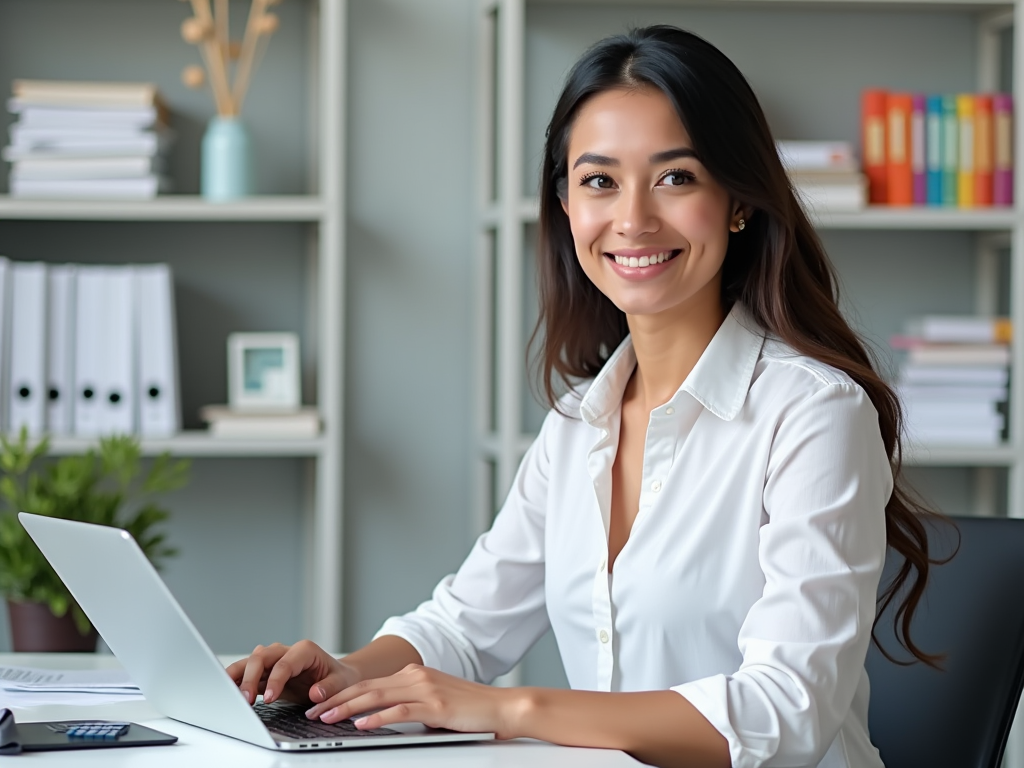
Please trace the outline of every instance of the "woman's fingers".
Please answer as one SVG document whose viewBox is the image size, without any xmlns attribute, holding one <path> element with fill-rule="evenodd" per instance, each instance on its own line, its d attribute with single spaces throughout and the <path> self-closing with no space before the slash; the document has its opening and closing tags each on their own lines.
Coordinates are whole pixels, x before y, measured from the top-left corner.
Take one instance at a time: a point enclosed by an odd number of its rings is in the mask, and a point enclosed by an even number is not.
<svg viewBox="0 0 1024 768">
<path fill-rule="evenodd" d="M 325 712 L 347 705 L 344 714 L 327 722 L 336 722 L 353 714 L 388 705 L 383 702 L 357 709 L 353 708 L 356 702 L 380 696 L 382 691 L 392 689 L 406 689 L 410 684 L 410 680 L 400 672 L 387 677 L 361 681 L 353 685 L 342 688 L 331 696 L 326 690 L 327 696 L 308 710 L 305 715 L 310 719 L 320 718 Z"/>
<path fill-rule="evenodd" d="M 257 646 L 248 659 L 244 660 L 244 666 L 239 686 L 248 703 L 253 704 L 260 691 L 260 685 L 268 669 L 272 668 L 287 651 L 287 647 L 280 644 L 275 644 L 268 647 Z"/>
</svg>

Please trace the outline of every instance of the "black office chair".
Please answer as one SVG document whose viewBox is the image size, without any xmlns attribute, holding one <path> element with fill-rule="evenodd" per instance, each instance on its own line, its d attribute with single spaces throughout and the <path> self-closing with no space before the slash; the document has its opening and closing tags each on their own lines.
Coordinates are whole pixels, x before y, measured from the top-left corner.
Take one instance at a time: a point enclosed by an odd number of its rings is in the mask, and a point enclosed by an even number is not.
<svg viewBox="0 0 1024 768">
<path fill-rule="evenodd" d="M 998 768 L 1024 682 L 1024 520 L 985 518 L 954 518 L 961 537 L 960 550 L 948 564 L 934 567 L 923 599 L 914 618 L 911 637 L 925 653 L 947 653 L 942 672 L 920 663 L 905 668 L 888 661 L 872 643 L 866 662 L 871 685 L 869 724 L 872 741 L 878 748 L 886 768 Z M 947 555 L 956 547 L 957 533 L 946 524 L 929 525 L 929 540 L 935 553 Z M 895 641 L 891 607 L 880 619 L 877 634 L 884 647 L 899 660 L 911 658 Z M 891 552 L 881 584 L 886 585 L 900 559 Z"/>
</svg>

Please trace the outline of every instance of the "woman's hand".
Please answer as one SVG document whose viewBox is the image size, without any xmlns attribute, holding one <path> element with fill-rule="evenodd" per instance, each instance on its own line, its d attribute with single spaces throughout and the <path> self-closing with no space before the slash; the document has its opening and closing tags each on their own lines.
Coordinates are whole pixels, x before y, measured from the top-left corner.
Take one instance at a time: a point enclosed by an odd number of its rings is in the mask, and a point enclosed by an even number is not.
<svg viewBox="0 0 1024 768">
<path fill-rule="evenodd" d="M 254 704 L 257 694 L 262 693 L 266 704 L 279 699 L 305 704 L 322 702 L 356 683 L 359 678 L 352 667 L 333 657 L 310 640 L 303 640 L 290 647 L 277 643 L 267 647 L 257 646 L 249 657 L 229 665 L 226 670 L 239 687 L 248 702 Z"/>
<path fill-rule="evenodd" d="M 467 681 L 417 664 L 410 664 L 399 672 L 387 677 L 363 680 L 318 703 L 306 713 L 309 718 L 320 718 L 323 722 L 332 723 L 373 710 L 380 710 L 356 720 L 355 725 L 362 729 L 374 729 L 401 722 L 420 722 L 428 726 L 466 732 L 495 732 L 500 740 L 516 737 L 514 722 L 520 706 L 520 689 L 497 688 Z"/>
</svg>

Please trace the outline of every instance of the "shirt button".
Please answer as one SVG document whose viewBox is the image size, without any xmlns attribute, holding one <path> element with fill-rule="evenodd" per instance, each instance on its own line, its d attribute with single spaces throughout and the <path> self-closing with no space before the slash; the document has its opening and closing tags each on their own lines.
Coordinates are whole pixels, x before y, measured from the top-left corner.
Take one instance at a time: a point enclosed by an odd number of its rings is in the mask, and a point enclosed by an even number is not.
<svg viewBox="0 0 1024 768">
<path fill-rule="evenodd" d="M 665 409 L 665 414 L 668 415 L 673 415 L 675 411 L 674 407 L 670 406 Z"/>
<path fill-rule="evenodd" d="M 610 638 L 608 632 L 605 630 L 601 630 L 599 634 L 600 643 L 604 644 L 608 643 Z"/>
<path fill-rule="evenodd" d="M 661 490 L 662 484 L 660 480 L 656 480 L 651 483 L 651 492 L 657 493 Z"/>
</svg>

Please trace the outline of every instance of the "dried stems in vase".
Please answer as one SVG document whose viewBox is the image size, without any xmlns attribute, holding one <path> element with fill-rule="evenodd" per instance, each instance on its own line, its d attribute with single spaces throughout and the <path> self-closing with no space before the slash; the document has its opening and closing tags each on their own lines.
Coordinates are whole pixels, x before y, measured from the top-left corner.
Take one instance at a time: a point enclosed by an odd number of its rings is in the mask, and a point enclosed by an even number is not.
<svg viewBox="0 0 1024 768">
<path fill-rule="evenodd" d="M 218 114 L 222 117 L 234 117 L 240 114 L 254 71 L 271 35 L 280 27 L 279 17 L 269 12 L 269 7 L 278 4 L 281 0 L 252 0 L 243 38 L 239 41 L 230 40 L 229 11 L 229 0 L 215 0 L 212 9 L 210 0 L 189 0 L 194 14 L 182 23 L 181 34 L 185 41 L 198 47 L 204 66 L 193 65 L 183 69 L 182 80 L 191 88 L 201 88 L 208 82 L 212 90 Z"/>
</svg>

